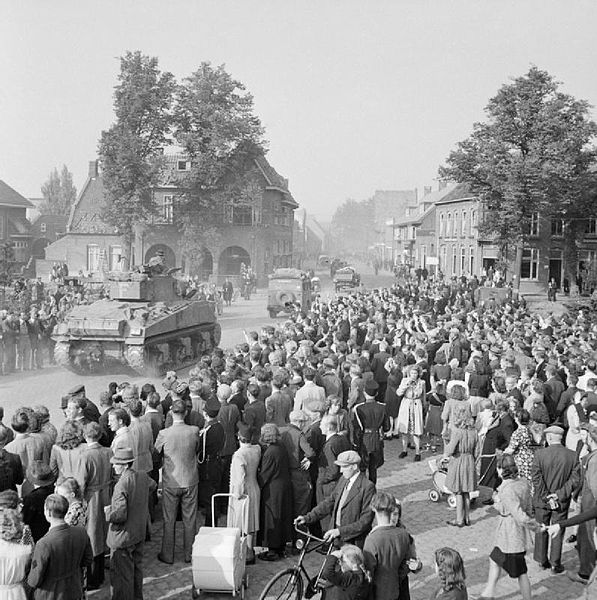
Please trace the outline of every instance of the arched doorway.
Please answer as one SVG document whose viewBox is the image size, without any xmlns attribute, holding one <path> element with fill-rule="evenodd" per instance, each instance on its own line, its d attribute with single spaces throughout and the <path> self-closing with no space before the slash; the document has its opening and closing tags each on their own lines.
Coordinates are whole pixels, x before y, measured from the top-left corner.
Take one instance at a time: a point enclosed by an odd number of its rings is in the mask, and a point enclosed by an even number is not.
<svg viewBox="0 0 597 600">
<path fill-rule="evenodd" d="M 145 255 L 144 264 L 147 264 L 151 258 L 153 258 L 159 251 L 163 252 L 164 256 L 164 260 L 167 268 L 171 268 L 176 266 L 176 257 L 174 251 L 168 246 L 164 244 L 155 244 L 150 247 L 147 251 Z"/>
<path fill-rule="evenodd" d="M 202 280 L 208 280 L 213 273 L 214 262 L 212 253 L 206 248 L 203 248 L 202 251 L 201 261 L 199 265 L 199 275 Z"/>
<path fill-rule="evenodd" d="M 34 241 L 31 248 L 31 256 L 34 258 L 43 259 L 45 256 L 45 248 L 50 244 L 50 240 L 46 238 L 39 238 Z"/>
<path fill-rule="evenodd" d="M 247 266 L 250 266 L 251 262 L 249 253 L 243 248 L 239 246 L 230 246 L 221 253 L 218 264 L 218 269 L 219 275 L 231 276 L 240 274 L 241 263 L 243 263 Z"/>
</svg>

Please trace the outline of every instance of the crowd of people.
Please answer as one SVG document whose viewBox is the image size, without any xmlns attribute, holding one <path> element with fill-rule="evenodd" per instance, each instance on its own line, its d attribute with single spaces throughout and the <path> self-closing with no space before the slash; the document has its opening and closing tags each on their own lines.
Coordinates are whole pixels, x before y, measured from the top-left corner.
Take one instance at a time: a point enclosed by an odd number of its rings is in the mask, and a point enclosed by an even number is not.
<svg viewBox="0 0 597 600">
<path fill-rule="evenodd" d="M 308 312 L 297 311 L 277 327 L 266 326 L 229 351 L 217 348 L 203 357 L 183 381 L 176 372 L 168 372 L 160 388 L 111 382 L 95 403 L 79 385 L 63 398 L 66 421 L 57 432 L 44 406 L 21 407 L 0 430 L 0 539 L 19 546 L 19 553 L 0 543 L 0 561 L 21 562 L 6 585 L 33 589 L 35 599 L 56 597 L 56 586 L 69 586 L 71 599 L 103 585 L 108 548 L 113 599 L 142 598 L 142 558 L 151 520 L 163 519 L 159 562 L 192 561 L 193 542 L 200 523 L 224 522 L 247 533 L 247 563 L 279 560 L 289 554 L 305 529 L 335 546 L 324 567 L 330 598 L 409 599 L 409 574 L 420 568 L 415 541 L 401 517 L 401 501 L 386 490 L 376 489 L 378 470 L 384 463 L 384 445 L 398 437 L 401 458 L 420 462 L 424 451 L 447 463 L 446 485 L 458 500 L 451 527 L 471 526 L 471 494 L 481 488 L 485 504 L 493 504 L 500 515 L 483 598 L 492 598 L 502 572 L 518 580 L 523 599 L 532 597 L 525 556 L 528 549 L 541 567 L 562 574 L 562 546 L 566 528 L 575 526 L 580 566 L 569 578 L 587 584 L 595 567 L 594 520 L 597 512 L 597 322 L 591 314 L 543 317 L 514 302 L 479 306 L 470 280 L 411 279 L 391 288 L 357 292 L 325 301 L 319 297 Z M 467 598 L 464 564 L 456 548 L 439 548 L 434 557 L 440 584 L 433 598 Z M 68 543 L 77 550 L 66 557 L 55 549 Z M 176 542 L 176 519 L 182 519 L 183 540 Z M 231 493 L 229 500 L 211 503 L 215 493 Z"/>
</svg>

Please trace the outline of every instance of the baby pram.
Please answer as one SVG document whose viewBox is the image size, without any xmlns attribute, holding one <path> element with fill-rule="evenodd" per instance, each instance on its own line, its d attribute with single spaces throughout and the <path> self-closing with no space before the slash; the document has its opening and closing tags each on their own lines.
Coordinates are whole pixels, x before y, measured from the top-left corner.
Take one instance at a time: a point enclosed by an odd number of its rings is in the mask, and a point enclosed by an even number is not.
<svg viewBox="0 0 597 600">
<path fill-rule="evenodd" d="M 428 496 L 432 502 L 438 502 L 443 496 L 447 496 L 447 502 L 449 507 L 455 509 L 456 507 L 456 497 L 445 485 L 447 473 L 448 461 L 441 458 L 428 460 L 428 463 L 432 476 L 433 489 L 429 489 Z M 470 499 L 472 501 L 479 497 L 479 491 L 476 490 L 470 493 Z"/>
</svg>

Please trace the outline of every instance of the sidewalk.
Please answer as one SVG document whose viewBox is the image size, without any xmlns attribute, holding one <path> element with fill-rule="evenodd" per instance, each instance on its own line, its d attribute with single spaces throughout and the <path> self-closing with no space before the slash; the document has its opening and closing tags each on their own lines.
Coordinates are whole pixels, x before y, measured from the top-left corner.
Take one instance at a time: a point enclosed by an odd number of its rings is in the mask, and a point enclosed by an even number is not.
<svg viewBox="0 0 597 600">
<path fill-rule="evenodd" d="M 386 462 L 379 472 L 378 488 L 392 491 L 403 503 L 403 521 L 410 533 L 415 537 L 418 553 L 424 565 L 423 571 L 410 577 L 411 599 L 416 600 L 428 600 L 438 584 L 433 565 L 433 555 L 436 548 L 446 545 L 456 548 L 463 556 L 466 569 L 469 598 L 473 599 L 481 594 L 488 572 L 488 556 L 493 547 L 493 539 L 498 517 L 494 509 L 481 505 L 475 507 L 471 515 L 472 527 L 458 529 L 447 526 L 445 521 L 453 518 L 454 514 L 443 497 L 437 504 L 427 499 L 432 483 L 427 460 L 434 456 L 425 452 L 422 462 L 414 464 L 412 450 L 406 459 L 397 459 L 401 448 L 398 440 L 386 442 Z M 159 562 L 156 557 L 161 544 L 161 520 L 153 524 L 152 541 L 146 544 L 144 568 L 144 600 L 190 599 L 192 579 L 191 567 L 183 562 L 181 524 L 177 528 L 178 551 L 175 565 L 171 566 Z M 584 587 L 580 584 L 569 581 L 565 574 L 555 575 L 543 570 L 533 561 L 532 554 L 526 558 L 534 597 L 558 600 L 577 600 L 583 595 Z M 247 567 L 249 581 L 248 600 L 257 600 L 266 583 L 273 574 L 293 563 L 291 558 L 275 563 L 257 561 L 256 565 Z M 496 598 L 519 599 L 517 582 L 506 577 L 500 580 Z M 573 571 L 577 565 L 576 553 L 570 544 L 564 544 L 563 565 Z M 91 600 L 108 600 L 110 596 L 107 585 L 101 590 L 87 594 Z M 309 572 L 315 571 L 321 563 L 321 555 L 310 555 L 306 564 Z M 201 597 L 210 600 L 220 600 L 227 596 L 220 594 L 206 594 Z"/>
</svg>

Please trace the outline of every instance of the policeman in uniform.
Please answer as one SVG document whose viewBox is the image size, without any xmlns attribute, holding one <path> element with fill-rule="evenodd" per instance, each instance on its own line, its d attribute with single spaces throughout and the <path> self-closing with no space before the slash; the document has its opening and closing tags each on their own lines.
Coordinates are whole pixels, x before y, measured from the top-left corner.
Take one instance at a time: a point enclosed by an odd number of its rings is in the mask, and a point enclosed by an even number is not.
<svg viewBox="0 0 597 600">
<path fill-rule="evenodd" d="M 216 503 L 214 516 L 211 510 L 211 497 L 218 492 L 222 474 L 222 464 L 221 453 L 224 446 L 225 436 L 223 426 L 217 419 L 220 408 L 220 404 L 216 397 L 212 395 L 206 401 L 203 408 L 203 414 L 205 418 L 205 425 L 200 433 L 200 445 L 198 457 L 199 481 L 199 490 L 198 497 L 199 507 L 205 510 L 206 516 L 206 525 L 211 526 L 212 520 L 215 526 L 217 522 L 218 510 Z"/>
<path fill-rule="evenodd" d="M 386 414 L 384 405 L 376 401 L 379 384 L 373 379 L 369 379 L 365 382 L 364 391 L 365 401 L 356 405 L 353 410 L 357 446 L 361 457 L 361 469 L 364 471 L 368 469 L 370 482 L 377 483 L 377 469 L 384 464 L 383 433 L 389 431 L 390 426 L 389 419 Z"/>
</svg>

